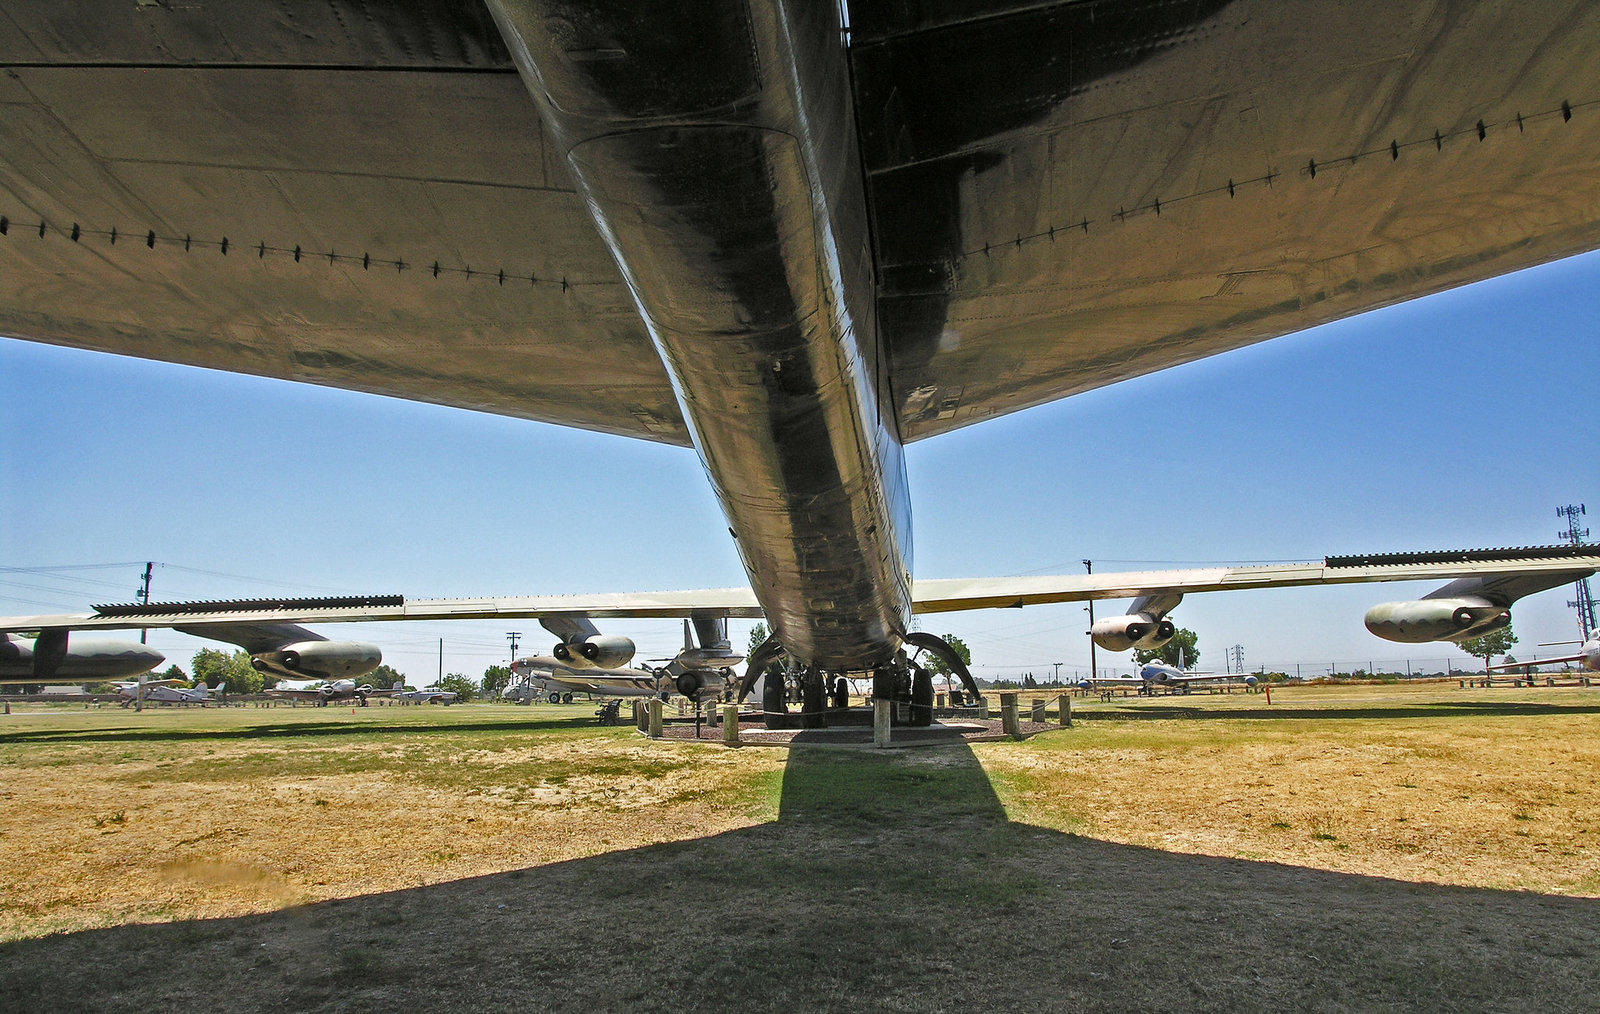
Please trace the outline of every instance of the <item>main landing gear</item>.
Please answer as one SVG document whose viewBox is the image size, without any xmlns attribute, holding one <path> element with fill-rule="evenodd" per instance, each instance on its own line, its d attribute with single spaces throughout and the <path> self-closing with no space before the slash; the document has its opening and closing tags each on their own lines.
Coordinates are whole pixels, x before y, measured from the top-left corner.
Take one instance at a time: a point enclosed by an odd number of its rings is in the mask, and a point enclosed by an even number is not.
<svg viewBox="0 0 1600 1014">
<path fill-rule="evenodd" d="M 848 709 L 848 683 L 844 674 L 828 672 L 815 667 L 797 668 L 783 665 L 782 647 L 771 637 L 751 653 L 746 675 L 739 688 L 738 699 L 741 703 L 763 676 L 762 707 L 768 729 L 793 728 L 797 718 L 789 710 L 790 702 L 799 703 L 798 728 L 817 729 L 842 720 Z M 930 655 L 943 663 L 946 670 L 959 677 L 974 705 L 981 695 L 963 660 L 941 637 L 921 632 L 912 632 L 903 639 L 911 652 L 899 651 L 893 662 L 872 671 L 874 699 L 893 702 L 895 724 L 925 727 L 931 725 L 934 717 L 934 696 L 933 674 L 920 661 Z"/>
</svg>

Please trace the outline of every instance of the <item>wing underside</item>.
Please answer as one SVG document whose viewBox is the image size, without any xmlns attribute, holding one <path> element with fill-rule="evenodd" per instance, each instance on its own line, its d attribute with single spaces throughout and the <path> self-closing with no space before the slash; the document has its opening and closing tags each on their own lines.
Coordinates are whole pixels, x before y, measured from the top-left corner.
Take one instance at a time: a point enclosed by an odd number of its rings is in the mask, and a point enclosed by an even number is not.
<svg viewBox="0 0 1600 1014">
<path fill-rule="evenodd" d="M 849 4 L 856 122 L 867 186 L 887 387 L 905 440 L 928 435 L 1360 311 L 1600 245 L 1600 78 L 1600 8 L 1588 3 L 1363 2 L 1303 6 L 1259 0 L 863 3 Z M 0 35 L 0 334 L 421 400 L 687 445 L 689 439 L 670 385 L 629 293 L 485 8 L 430 0 L 372 7 L 357 0 L 153 4 L 76 0 L 8 5 Z M 722 52 L 682 38 L 687 61 Z"/>
</svg>

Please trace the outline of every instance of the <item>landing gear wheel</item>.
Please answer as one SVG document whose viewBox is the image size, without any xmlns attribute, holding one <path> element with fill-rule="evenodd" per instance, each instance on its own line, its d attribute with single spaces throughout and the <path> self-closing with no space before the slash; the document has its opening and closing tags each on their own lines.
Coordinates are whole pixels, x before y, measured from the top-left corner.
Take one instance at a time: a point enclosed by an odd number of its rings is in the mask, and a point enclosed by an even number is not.
<svg viewBox="0 0 1600 1014">
<path fill-rule="evenodd" d="M 785 694 L 785 681 L 782 673 L 775 668 L 768 670 L 763 679 L 762 706 L 767 730 L 787 729 L 788 715 Z"/>
<path fill-rule="evenodd" d="M 551 704 L 559 704 L 561 695 L 555 692 L 551 692 L 548 696 L 548 702 Z"/>
<path fill-rule="evenodd" d="M 562 695 L 562 703 L 567 704 L 571 704 L 573 701 L 573 693 L 569 692 Z"/>
<path fill-rule="evenodd" d="M 826 727 L 825 699 L 826 682 L 823 672 L 809 669 L 802 678 L 802 727 L 810 729 Z"/>
<path fill-rule="evenodd" d="M 932 725 L 934 708 L 934 690 L 932 673 L 917 665 L 913 670 L 910 715 L 909 724 L 914 727 L 928 727 Z"/>
</svg>

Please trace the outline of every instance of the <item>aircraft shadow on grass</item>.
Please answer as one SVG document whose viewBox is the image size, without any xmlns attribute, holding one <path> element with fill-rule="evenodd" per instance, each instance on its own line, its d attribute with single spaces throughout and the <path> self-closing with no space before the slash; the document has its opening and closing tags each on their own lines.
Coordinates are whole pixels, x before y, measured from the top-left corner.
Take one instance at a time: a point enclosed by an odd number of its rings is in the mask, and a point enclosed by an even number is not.
<svg viewBox="0 0 1600 1014">
<path fill-rule="evenodd" d="M 339 1010 L 1078 1010 L 1585 1010 L 1600 993 L 1600 901 L 1495 890 L 1444 887 L 1114 844 L 1010 821 L 970 748 L 956 746 L 882 753 L 797 748 L 788 755 L 777 821 L 731 832 L 430 886 L 297 907 L 263 915 L 86 931 L 0 945 L 0 1011 Z"/>
</svg>

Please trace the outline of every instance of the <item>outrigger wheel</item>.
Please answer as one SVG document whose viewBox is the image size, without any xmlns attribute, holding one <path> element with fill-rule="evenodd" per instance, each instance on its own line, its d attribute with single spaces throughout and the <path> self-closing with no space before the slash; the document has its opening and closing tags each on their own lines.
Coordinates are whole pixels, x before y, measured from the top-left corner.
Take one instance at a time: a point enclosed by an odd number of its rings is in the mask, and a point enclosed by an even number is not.
<svg viewBox="0 0 1600 1014">
<path fill-rule="evenodd" d="M 926 651 L 943 661 L 948 669 L 960 679 L 965 689 L 969 706 L 976 705 L 982 696 L 967 666 L 950 645 L 938 636 L 924 632 L 915 631 L 907 633 L 904 637 L 905 642 L 915 648 Z M 913 665 L 912 705 L 913 724 L 921 724 L 917 720 L 919 706 L 925 705 L 931 722 L 933 698 L 932 678 L 922 667 Z M 924 687 L 919 682 L 919 675 L 927 680 Z M 919 688 L 923 696 L 919 701 Z"/>
</svg>

